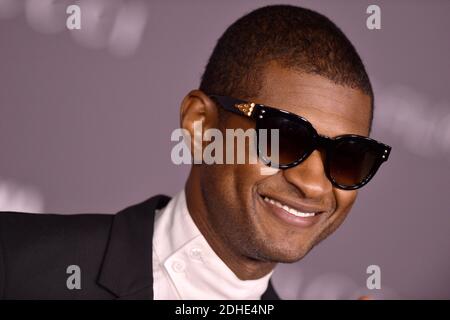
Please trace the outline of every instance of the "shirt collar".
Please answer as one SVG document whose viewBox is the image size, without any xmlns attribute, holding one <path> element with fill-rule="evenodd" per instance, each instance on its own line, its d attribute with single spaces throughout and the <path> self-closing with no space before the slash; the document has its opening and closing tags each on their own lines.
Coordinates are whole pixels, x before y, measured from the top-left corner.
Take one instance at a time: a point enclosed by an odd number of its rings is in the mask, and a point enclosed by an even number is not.
<svg viewBox="0 0 450 320">
<path fill-rule="evenodd" d="M 182 299 L 190 299 L 204 296 L 205 299 L 259 299 L 267 288 L 272 272 L 259 279 L 253 280 L 241 280 L 234 273 L 220 258 L 210 246 L 192 219 L 187 208 L 185 193 L 183 189 L 169 202 L 167 206 L 156 214 L 155 223 L 154 248 L 164 269 L 166 270 L 178 293 Z"/>
</svg>

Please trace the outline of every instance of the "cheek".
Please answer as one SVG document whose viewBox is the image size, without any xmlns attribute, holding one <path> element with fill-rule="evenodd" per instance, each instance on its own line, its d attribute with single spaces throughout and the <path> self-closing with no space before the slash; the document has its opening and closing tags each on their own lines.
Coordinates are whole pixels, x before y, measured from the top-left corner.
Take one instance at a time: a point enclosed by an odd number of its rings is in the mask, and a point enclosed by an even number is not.
<svg viewBox="0 0 450 320">
<path fill-rule="evenodd" d="M 357 190 L 347 191 L 345 190 L 335 189 L 335 193 L 334 191 L 336 202 L 336 214 L 339 216 L 344 215 L 344 216 L 348 214 L 356 200 L 358 192 Z"/>
<path fill-rule="evenodd" d="M 228 180 L 227 190 L 224 194 L 233 202 L 228 203 L 229 207 L 233 208 L 233 212 L 228 213 L 231 217 L 236 215 L 235 220 L 239 221 L 242 225 L 246 225 L 249 229 L 252 226 L 262 223 L 259 219 L 262 219 L 261 215 L 257 214 L 256 204 L 257 187 L 261 180 L 268 177 L 261 174 L 260 168 L 265 165 L 256 164 L 242 164 L 238 165 L 229 166 L 226 179 Z"/>
<path fill-rule="evenodd" d="M 203 176 L 203 184 L 206 185 L 207 192 L 211 198 L 215 198 L 215 201 L 219 201 L 225 208 L 230 207 L 234 209 L 244 209 L 251 205 L 252 198 L 252 194 L 258 181 L 263 177 L 260 173 L 260 165 L 254 165 L 243 164 L 239 165 L 231 165 L 224 164 L 220 165 L 205 165 L 205 168 Z"/>
<path fill-rule="evenodd" d="M 247 208 L 253 205 L 253 196 L 259 181 L 265 177 L 260 174 L 260 165 L 250 165 L 246 164 L 244 165 L 235 165 L 231 173 L 229 174 L 233 176 L 234 183 L 233 188 L 237 191 L 241 204 Z"/>
<path fill-rule="evenodd" d="M 208 212 L 208 217 L 209 223 L 216 233 L 222 235 L 223 238 L 237 245 L 254 232 L 255 219 L 259 216 L 254 214 L 254 207 L 253 194 L 257 179 L 261 175 L 256 175 L 254 171 L 259 172 L 259 167 L 255 170 L 255 166 L 243 165 L 216 165 L 207 167 L 203 175 L 202 191 Z"/>
<path fill-rule="evenodd" d="M 346 191 L 335 188 L 333 192 L 336 202 L 336 206 L 335 211 L 326 223 L 324 229 L 318 238 L 317 243 L 324 239 L 334 232 L 343 222 L 347 216 L 351 209 L 356 199 L 357 195 L 357 191 Z"/>
</svg>

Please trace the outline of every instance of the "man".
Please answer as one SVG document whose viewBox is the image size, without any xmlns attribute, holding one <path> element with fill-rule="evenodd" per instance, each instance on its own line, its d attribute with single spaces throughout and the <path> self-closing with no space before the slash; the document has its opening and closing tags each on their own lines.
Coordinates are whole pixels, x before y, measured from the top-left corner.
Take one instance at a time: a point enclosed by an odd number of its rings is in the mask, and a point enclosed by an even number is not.
<svg viewBox="0 0 450 320">
<path fill-rule="evenodd" d="M 269 279 L 277 263 L 290 263 L 300 260 L 315 245 L 335 230 L 345 219 L 357 197 L 357 190 L 369 181 L 389 155 L 390 147 L 368 138 L 373 115 L 373 94 L 370 82 L 362 62 L 349 40 L 329 19 L 315 12 L 297 7 L 280 5 L 261 8 L 246 15 L 229 27 L 219 40 L 206 67 L 199 89 L 189 92 L 181 103 L 181 127 L 193 137 L 195 124 L 200 122 L 204 130 L 217 128 L 223 132 L 227 129 L 277 129 L 279 141 L 278 163 L 267 161 L 262 156 L 257 163 L 235 164 L 193 164 L 184 189 L 172 199 L 160 194 L 111 216 L 95 214 L 71 215 L 4 213 L 0 214 L 0 297 L 11 299 L 29 298 L 96 299 L 278 299 Z M 273 167 L 270 175 L 261 174 L 262 168 Z"/>
</svg>

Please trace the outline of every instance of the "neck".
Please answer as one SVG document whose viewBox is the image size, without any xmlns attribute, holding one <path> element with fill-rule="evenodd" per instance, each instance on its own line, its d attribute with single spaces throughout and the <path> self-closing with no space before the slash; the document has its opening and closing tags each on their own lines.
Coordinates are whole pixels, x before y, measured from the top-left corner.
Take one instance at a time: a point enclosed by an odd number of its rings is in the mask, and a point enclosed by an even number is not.
<svg viewBox="0 0 450 320">
<path fill-rule="evenodd" d="M 261 278 L 271 272 L 274 268 L 276 263 L 257 260 L 246 256 L 238 252 L 222 239 L 211 225 L 209 221 L 207 209 L 205 205 L 200 186 L 200 180 L 193 167 L 186 183 L 185 188 L 186 199 L 188 210 L 194 222 L 208 243 L 219 257 L 234 273 L 240 280 L 253 280 Z"/>
</svg>

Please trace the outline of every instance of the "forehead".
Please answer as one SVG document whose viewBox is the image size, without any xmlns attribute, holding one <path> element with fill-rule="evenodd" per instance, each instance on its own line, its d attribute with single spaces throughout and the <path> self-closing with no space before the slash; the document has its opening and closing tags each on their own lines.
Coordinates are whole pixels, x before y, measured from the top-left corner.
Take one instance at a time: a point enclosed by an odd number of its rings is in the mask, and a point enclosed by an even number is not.
<svg viewBox="0 0 450 320">
<path fill-rule="evenodd" d="M 369 131 L 371 104 L 371 98 L 360 90 L 339 85 L 324 77 L 283 68 L 275 64 L 270 64 L 264 69 L 262 80 L 262 87 L 254 102 L 263 104 L 291 112 L 308 119 L 319 133 L 332 137 L 343 134 L 355 134 L 367 136 Z"/>
</svg>

